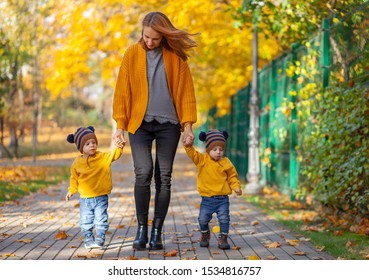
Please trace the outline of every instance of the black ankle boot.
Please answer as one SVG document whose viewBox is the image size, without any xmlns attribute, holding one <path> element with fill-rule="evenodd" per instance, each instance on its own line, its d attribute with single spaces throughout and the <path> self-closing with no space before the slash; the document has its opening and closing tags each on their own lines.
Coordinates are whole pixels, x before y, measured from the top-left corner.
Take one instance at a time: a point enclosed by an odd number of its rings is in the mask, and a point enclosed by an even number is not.
<svg viewBox="0 0 369 280">
<path fill-rule="evenodd" d="M 151 233 L 151 237 L 149 246 L 151 250 L 159 250 L 163 249 L 163 246 L 161 236 L 161 230 L 157 229 L 158 228 L 153 228 Z"/>
<path fill-rule="evenodd" d="M 145 249 L 148 242 L 148 225 L 147 227 L 148 220 L 147 216 L 143 216 L 139 215 L 137 218 L 138 222 L 138 227 L 135 239 L 133 242 L 133 248 L 139 250 Z"/>
<path fill-rule="evenodd" d="M 153 227 L 151 232 L 151 236 L 149 246 L 151 250 L 159 250 L 163 249 L 163 245 L 161 236 L 162 232 L 162 230 L 163 222 L 162 222 L 158 219 L 154 219 L 153 223 Z"/>
</svg>

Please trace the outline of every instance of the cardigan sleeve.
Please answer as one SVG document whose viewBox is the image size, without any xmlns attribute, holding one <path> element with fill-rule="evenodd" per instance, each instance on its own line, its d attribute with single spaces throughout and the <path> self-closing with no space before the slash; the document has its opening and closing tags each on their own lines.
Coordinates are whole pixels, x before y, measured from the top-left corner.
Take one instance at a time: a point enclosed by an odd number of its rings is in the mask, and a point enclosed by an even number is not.
<svg viewBox="0 0 369 280">
<path fill-rule="evenodd" d="M 185 124 L 190 123 L 196 123 L 197 119 L 196 99 L 195 95 L 194 86 L 190 69 L 187 62 L 179 58 L 180 62 L 180 74 L 177 92 L 178 91 L 179 99 L 176 105 L 177 112 L 182 128 L 183 128 Z"/>
<path fill-rule="evenodd" d="M 131 52 L 131 48 L 128 48 L 124 54 L 120 68 L 114 94 L 113 103 L 113 118 L 117 124 L 117 128 L 126 130 L 128 125 L 129 120 L 131 111 L 131 88 L 129 80 L 129 64 Z"/>
</svg>

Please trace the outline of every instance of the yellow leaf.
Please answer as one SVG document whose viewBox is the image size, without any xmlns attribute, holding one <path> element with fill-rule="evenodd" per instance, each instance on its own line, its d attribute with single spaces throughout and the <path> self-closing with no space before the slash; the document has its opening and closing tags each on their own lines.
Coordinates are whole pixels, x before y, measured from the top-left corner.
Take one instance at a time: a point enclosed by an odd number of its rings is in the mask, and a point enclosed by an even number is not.
<svg viewBox="0 0 369 280">
<path fill-rule="evenodd" d="M 259 222 L 255 220 L 256 221 L 252 221 L 251 224 L 253 226 L 260 224 L 259 223 Z"/>
<path fill-rule="evenodd" d="M 300 240 L 286 240 L 287 244 L 293 246 L 298 246 L 300 242 L 298 241 Z"/>
<path fill-rule="evenodd" d="M 215 233 L 219 233 L 220 231 L 220 227 L 219 226 L 215 226 L 212 228 L 212 232 Z"/>
<path fill-rule="evenodd" d="M 281 243 L 277 242 L 274 242 L 265 246 L 267 248 L 277 248 L 281 246 Z"/>
<path fill-rule="evenodd" d="M 252 255 L 248 257 L 248 260 L 260 260 L 260 258 L 259 257 L 255 255 Z"/>
<path fill-rule="evenodd" d="M 12 257 L 16 256 L 16 254 L 5 254 L 6 257 Z"/>
</svg>

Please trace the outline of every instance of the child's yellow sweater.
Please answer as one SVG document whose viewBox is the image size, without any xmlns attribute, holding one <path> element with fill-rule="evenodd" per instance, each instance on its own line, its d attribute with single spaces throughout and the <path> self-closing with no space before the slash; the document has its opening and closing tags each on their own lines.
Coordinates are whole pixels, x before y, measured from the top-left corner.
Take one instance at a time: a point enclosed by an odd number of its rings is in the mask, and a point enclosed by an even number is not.
<svg viewBox="0 0 369 280">
<path fill-rule="evenodd" d="M 113 119 L 116 121 L 118 129 L 122 129 L 134 134 L 141 124 L 145 115 L 148 102 L 148 84 L 146 70 L 146 50 L 138 43 L 129 47 L 125 53 L 121 64 L 114 94 L 113 107 Z M 182 129 L 186 123 L 195 123 L 197 118 L 196 103 L 192 78 L 188 64 L 173 52 L 163 48 L 163 56 L 168 86 Z"/>
<path fill-rule="evenodd" d="M 112 189 L 111 163 L 116 160 L 119 159 L 122 154 L 123 148 L 116 148 L 111 152 L 101 152 L 97 151 L 95 155 L 87 158 L 80 156 L 75 159 L 71 167 L 70 185 L 68 191 L 72 194 L 79 192 L 81 198 L 89 198 L 103 195 L 110 194 Z"/>
<path fill-rule="evenodd" d="M 225 157 L 221 160 L 217 161 L 212 160 L 208 153 L 201 153 L 197 151 L 192 147 L 185 147 L 186 153 L 196 165 L 198 169 L 197 182 L 197 189 L 200 195 L 208 197 L 222 195 L 227 195 L 231 194 L 234 189 L 240 188 L 240 183 L 237 172 L 234 166 L 230 160 Z"/>
</svg>

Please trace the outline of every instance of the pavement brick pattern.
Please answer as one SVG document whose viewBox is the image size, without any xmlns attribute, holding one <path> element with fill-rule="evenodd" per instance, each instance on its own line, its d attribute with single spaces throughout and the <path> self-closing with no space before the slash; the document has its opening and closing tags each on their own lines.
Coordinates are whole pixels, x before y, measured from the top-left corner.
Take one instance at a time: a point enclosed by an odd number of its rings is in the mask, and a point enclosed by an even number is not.
<svg viewBox="0 0 369 280">
<path fill-rule="evenodd" d="M 231 224 L 229 240 L 232 249 L 223 251 L 217 248 L 217 234 L 212 232 L 209 248 L 203 248 L 199 246 L 200 234 L 197 219 L 200 198 L 196 190 L 196 169 L 183 150 L 179 147 L 175 163 L 172 184 L 172 197 L 169 211 L 165 222 L 163 231 L 164 249 L 157 251 L 144 250 L 136 251 L 132 249 L 132 244 L 137 228 L 133 195 L 134 176 L 131 155 L 126 150 L 121 158 L 112 164 L 113 176 L 113 190 L 109 200 L 109 220 L 110 226 L 107 236 L 105 247 L 101 249 L 85 249 L 80 235 L 78 196 L 74 197 L 67 203 L 64 199 L 69 182 L 64 182 L 23 198 L 19 201 L 6 203 L 0 207 L 0 260 L 94 260 L 98 259 L 111 260 L 149 259 L 156 260 L 232 260 L 254 259 L 271 260 L 328 260 L 334 258 L 323 251 L 318 250 L 310 241 L 289 231 L 248 203 L 241 197 L 231 195 Z M 37 161 L 37 164 L 61 164 L 56 161 L 51 160 Z M 216 216 L 212 217 L 211 227 L 217 225 Z M 150 207 L 150 216 L 153 212 L 153 203 Z M 72 164 L 72 158 L 66 162 Z"/>
</svg>

